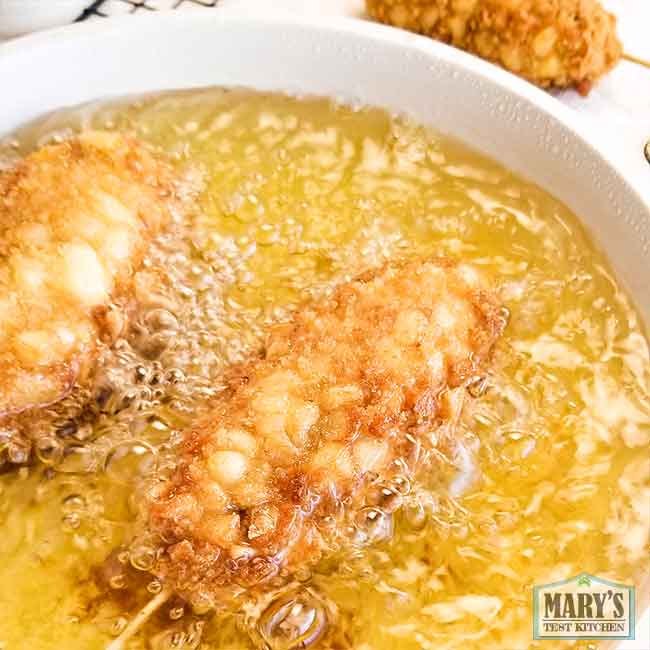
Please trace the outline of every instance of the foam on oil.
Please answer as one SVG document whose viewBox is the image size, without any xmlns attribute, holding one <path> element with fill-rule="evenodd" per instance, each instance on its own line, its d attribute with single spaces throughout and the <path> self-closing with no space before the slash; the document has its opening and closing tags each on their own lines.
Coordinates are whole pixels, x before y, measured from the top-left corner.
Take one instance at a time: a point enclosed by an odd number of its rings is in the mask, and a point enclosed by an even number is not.
<svg viewBox="0 0 650 650">
<path fill-rule="evenodd" d="M 171 154 L 180 168 L 202 179 L 201 203 L 184 228 L 162 237 L 147 259 L 147 268 L 163 275 L 161 294 L 105 361 L 107 389 L 99 404 L 63 409 L 36 449 L 43 463 L 0 476 L 0 646 L 1 650 L 101 649 L 162 586 L 147 574 L 157 550 L 144 538 L 129 542 L 148 474 L 169 469 L 180 432 L 219 388 L 222 370 L 258 348 L 265 324 L 281 319 L 305 299 L 320 296 L 338 282 L 394 256 L 441 254 L 468 259 L 491 275 L 512 317 L 497 353 L 493 371 L 466 415 L 459 435 L 462 452 L 451 458 L 443 490 L 437 477 L 396 493 L 402 503 L 391 528 L 376 527 L 377 543 L 362 550 L 353 547 L 263 597 L 241 601 L 237 610 L 212 617 L 188 610 L 182 602 L 170 600 L 129 647 L 166 649 L 270 647 L 274 649 L 313 646 L 374 650 L 538 648 L 531 638 L 531 587 L 585 571 L 640 586 L 647 565 L 650 516 L 650 363 L 640 321 L 602 256 L 585 234 L 574 215 L 548 194 L 453 141 L 376 109 L 350 109 L 324 100 L 213 89 L 178 93 L 66 111 L 31 126 L 2 148 L 6 161 L 58 135 L 89 127 L 128 131 Z M 12 453 L 11 441 L 4 439 L 2 453 Z"/>
</svg>

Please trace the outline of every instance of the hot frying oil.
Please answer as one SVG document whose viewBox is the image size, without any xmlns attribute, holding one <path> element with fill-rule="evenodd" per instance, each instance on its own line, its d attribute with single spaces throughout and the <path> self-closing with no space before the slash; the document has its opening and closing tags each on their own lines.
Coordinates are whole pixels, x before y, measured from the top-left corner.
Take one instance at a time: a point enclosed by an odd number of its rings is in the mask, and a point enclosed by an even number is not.
<svg viewBox="0 0 650 650">
<path fill-rule="evenodd" d="M 395 518 L 392 534 L 368 547 L 346 549 L 263 598 L 240 603 L 238 610 L 211 617 L 169 601 L 128 646 L 133 649 L 222 649 L 310 647 L 315 637 L 322 647 L 368 650 L 496 650 L 546 647 L 532 640 L 531 587 L 586 572 L 640 587 L 648 565 L 650 513 L 650 364 L 641 322 L 605 260 L 568 209 L 545 192 L 452 140 L 376 109 L 353 109 L 324 100 L 215 89 L 168 93 L 132 101 L 98 104 L 60 113 L 27 128 L 3 147 L 4 162 L 52 139 L 91 127 L 130 132 L 164 151 L 202 187 L 197 208 L 183 228 L 161 237 L 145 262 L 152 268 L 165 268 L 164 306 L 138 315 L 137 328 L 103 360 L 114 389 L 103 408 L 82 420 L 56 422 L 60 450 L 42 446 L 40 462 L 0 475 L 0 649 L 5 650 L 102 649 L 162 586 L 148 575 L 157 550 L 135 540 L 125 552 L 119 544 L 130 539 L 148 474 L 169 469 L 180 433 L 220 388 L 223 369 L 260 349 L 265 325 L 286 318 L 298 304 L 327 293 L 334 284 L 392 258 L 442 254 L 470 261 L 485 270 L 512 316 L 496 352 L 491 372 L 466 411 L 458 433 L 459 447 L 444 481 L 427 475 L 411 488 Z M 588 647 L 587 642 L 554 642 L 552 647 Z"/>
</svg>

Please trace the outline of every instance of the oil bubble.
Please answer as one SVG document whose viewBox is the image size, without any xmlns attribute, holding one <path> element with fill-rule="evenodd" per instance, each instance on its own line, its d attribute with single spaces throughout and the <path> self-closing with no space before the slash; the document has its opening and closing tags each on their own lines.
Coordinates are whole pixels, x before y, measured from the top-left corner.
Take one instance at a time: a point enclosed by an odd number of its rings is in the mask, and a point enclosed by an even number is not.
<svg viewBox="0 0 650 650">
<path fill-rule="evenodd" d="M 38 438 L 35 444 L 35 449 L 37 457 L 44 465 L 53 465 L 59 462 L 63 456 L 63 446 L 54 436 L 45 436 Z"/>
<path fill-rule="evenodd" d="M 381 484 L 376 486 L 369 498 L 369 502 L 382 510 L 382 511 L 391 513 L 400 508 L 403 498 L 401 494 L 390 485 Z"/>
<path fill-rule="evenodd" d="M 168 347 L 171 341 L 171 333 L 168 331 L 163 331 L 153 334 L 140 336 L 134 344 L 137 349 L 145 359 L 150 360 L 158 359 Z"/>
<path fill-rule="evenodd" d="M 425 527 L 427 519 L 426 512 L 422 504 L 417 501 L 413 500 L 403 507 L 402 511 L 404 519 L 410 528 L 416 531 L 420 531 Z"/>
<path fill-rule="evenodd" d="M 204 622 L 199 620 L 194 620 L 186 623 L 179 623 L 157 634 L 149 641 L 149 645 L 152 650 L 195 650 L 199 647 L 204 627 Z"/>
<path fill-rule="evenodd" d="M 62 519 L 62 524 L 65 530 L 73 531 L 79 528 L 81 523 L 81 519 L 78 513 L 70 513 L 65 515 Z"/>
<path fill-rule="evenodd" d="M 179 326 L 178 320 L 174 314 L 166 309 L 159 308 L 150 311 L 145 318 L 145 323 L 150 331 L 156 332 L 165 331 L 176 331 Z"/>
<path fill-rule="evenodd" d="M 260 617 L 257 629 L 264 642 L 272 650 L 291 650 L 313 646 L 324 636 L 328 626 L 327 614 L 323 605 L 307 591 L 281 596 L 269 605 Z"/>
<path fill-rule="evenodd" d="M 360 510 L 355 517 L 356 541 L 362 543 L 372 543 L 390 539 L 393 531 L 393 526 L 391 514 L 374 507 L 367 507 Z"/>
<path fill-rule="evenodd" d="M 138 364 L 135 369 L 135 380 L 139 382 L 143 382 L 148 381 L 151 373 L 151 369 L 141 364 Z"/>
<path fill-rule="evenodd" d="M 155 595 L 161 592 L 163 587 L 161 582 L 157 580 L 153 580 L 147 584 L 147 591 L 152 594 Z"/>
<path fill-rule="evenodd" d="M 294 572 L 294 578 L 300 582 L 308 582 L 312 577 L 312 572 L 309 567 L 303 566 L 299 566 Z"/>
<path fill-rule="evenodd" d="M 164 631 L 154 636 L 150 643 L 152 650 L 179 650 L 184 647 L 184 640 L 182 632 L 173 629 Z"/>
<path fill-rule="evenodd" d="M 472 397 L 477 398 L 481 397 L 487 389 L 488 383 L 486 377 L 479 376 L 472 379 L 467 383 L 466 387 L 467 391 Z"/>
<path fill-rule="evenodd" d="M 156 558 L 156 550 L 149 546 L 141 545 L 131 549 L 129 553 L 130 564 L 137 570 L 142 571 L 148 571 L 153 568 Z"/>
<path fill-rule="evenodd" d="M 200 620 L 195 620 L 189 622 L 186 626 L 186 639 L 185 643 L 187 648 L 195 648 L 199 645 L 204 627 L 204 622 Z"/>
<path fill-rule="evenodd" d="M 31 454 L 30 444 L 26 441 L 16 440 L 8 443 L 6 447 L 6 454 L 9 461 L 10 462 L 18 465 L 27 463 Z"/>
<path fill-rule="evenodd" d="M 390 487 L 397 493 L 403 496 L 405 496 L 409 494 L 411 490 L 411 484 L 408 478 L 404 476 L 397 476 L 392 479 Z"/>
<path fill-rule="evenodd" d="M 4 447 L 11 442 L 17 434 L 16 430 L 11 429 L 3 428 L 0 431 L 0 447 Z"/>
<path fill-rule="evenodd" d="M 95 432 L 93 426 L 87 423 L 82 426 L 79 426 L 76 432 L 73 437 L 80 442 L 85 442 L 89 441 L 95 437 Z"/>
<path fill-rule="evenodd" d="M 155 469 L 157 460 L 156 453 L 152 446 L 145 442 L 139 441 L 129 441 L 115 446 L 107 453 L 104 465 L 104 471 L 109 478 L 117 482 L 126 483 L 133 481 L 136 477 L 141 476 Z"/>
<path fill-rule="evenodd" d="M 59 464 L 55 468 L 57 472 L 68 474 L 85 474 L 90 473 L 94 470 L 96 463 L 91 449 L 85 446 L 79 445 L 71 445 L 65 448 L 62 459 Z"/>
<path fill-rule="evenodd" d="M 126 627 L 129 621 L 124 617 L 120 616 L 114 620 L 110 627 L 110 634 L 114 636 L 119 636 Z"/>
<path fill-rule="evenodd" d="M 177 384 L 185 382 L 186 378 L 184 373 L 181 369 L 177 368 L 173 368 L 168 370 L 165 377 L 166 381 L 172 384 Z"/>
<path fill-rule="evenodd" d="M 200 591 L 194 594 L 193 593 L 191 604 L 193 613 L 197 615 L 205 615 L 216 606 L 213 597 L 206 593 Z"/>
</svg>

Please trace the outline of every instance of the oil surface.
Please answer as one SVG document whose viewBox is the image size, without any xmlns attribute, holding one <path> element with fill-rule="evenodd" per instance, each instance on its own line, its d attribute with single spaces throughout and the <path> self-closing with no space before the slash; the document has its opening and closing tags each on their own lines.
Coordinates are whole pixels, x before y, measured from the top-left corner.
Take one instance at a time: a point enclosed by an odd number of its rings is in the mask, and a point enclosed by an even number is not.
<svg viewBox="0 0 650 650">
<path fill-rule="evenodd" d="M 2 650 L 102 649 L 161 585 L 152 580 L 130 597 L 128 564 L 145 576 L 154 549 L 133 544 L 104 571 L 114 598 L 98 591 L 92 570 L 119 544 L 129 539 L 148 472 L 170 466 L 181 429 L 219 388 L 223 368 L 258 349 L 265 324 L 283 318 L 303 300 L 321 295 L 336 283 L 392 257 L 443 254 L 466 259 L 486 270 L 512 315 L 483 393 L 466 412 L 459 436 L 467 453 L 453 460 L 446 488 L 412 490 L 397 518 L 392 539 L 333 558 L 266 599 L 244 603 L 239 611 L 210 618 L 187 611 L 179 601 L 168 602 L 128 647 L 162 649 L 241 649 L 267 645 L 273 649 L 309 646 L 319 627 L 327 628 L 319 647 L 371 650 L 519 649 L 547 647 L 531 640 L 531 586 L 586 572 L 639 586 L 648 567 L 650 512 L 650 361 L 641 323 L 603 258 L 568 209 L 545 192 L 455 142 L 379 110 L 342 107 L 323 100 L 213 89 L 160 95 L 135 101 L 94 105 L 57 114 L 27 128 L 0 149 L 4 161 L 80 128 L 108 128 L 132 133 L 171 154 L 179 168 L 202 182 L 201 204 L 184 229 L 161 238 L 146 262 L 152 268 L 165 267 L 165 294 L 158 309 L 140 315 L 137 328 L 111 352 L 105 363 L 115 389 L 103 409 L 69 423 L 62 414 L 52 434 L 68 442 L 55 450 L 43 444 L 40 463 L 0 475 L 0 646 Z M 566 646 L 599 647 L 595 642 L 566 642 Z"/>
</svg>

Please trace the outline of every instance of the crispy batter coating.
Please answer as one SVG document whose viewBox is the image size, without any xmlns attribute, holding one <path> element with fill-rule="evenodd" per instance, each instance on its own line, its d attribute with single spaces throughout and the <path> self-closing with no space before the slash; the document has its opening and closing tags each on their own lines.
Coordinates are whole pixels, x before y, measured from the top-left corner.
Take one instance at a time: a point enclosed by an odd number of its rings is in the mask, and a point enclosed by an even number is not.
<svg viewBox="0 0 650 650">
<path fill-rule="evenodd" d="M 264 356 L 235 369 L 231 391 L 218 399 L 209 416 L 186 433 L 176 471 L 154 489 L 147 525 L 168 544 L 154 572 L 187 599 L 214 604 L 227 597 L 235 587 L 254 584 L 284 569 L 315 561 L 336 543 L 336 533 L 360 516 L 374 517 L 368 501 L 368 480 L 389 480 L 412 473 L 426 461 L 428 448 L 444 449 L 458 415 L 467 382 L 483 372 L 492 348 L 505 325 L 504 312 L 473 268 L 442 259 L 389 266 L 340 286 L 328 300 L 302 308 L 290 323 L 272 329 Z"/>
<path fill-rule="evenodd" d="M 574 87 L 582 94 L 587 94 L 596 80 L 616 65 L 622 54 L 621 44 L 616 34 L 616 18 L 605 10 L 597 0 L 367 0 L 366 4 L 369 14 L 379 21 L 426 35 L 453 45 L 496 63 L 542 87 Z"/>
<path fill-rule="evenodd" d="M 148 241 L 169 223 L 177 206 L 174 171 L 136 141 L 114 134 L 90 131 L 71 141 L 47 146 L 25 158 L 12 169 L 0 174 L 0 421 L 57 402 L 88 375 L 101 342 L 110 343 L 123 328 L 127 293 Z"/>
</svg>

